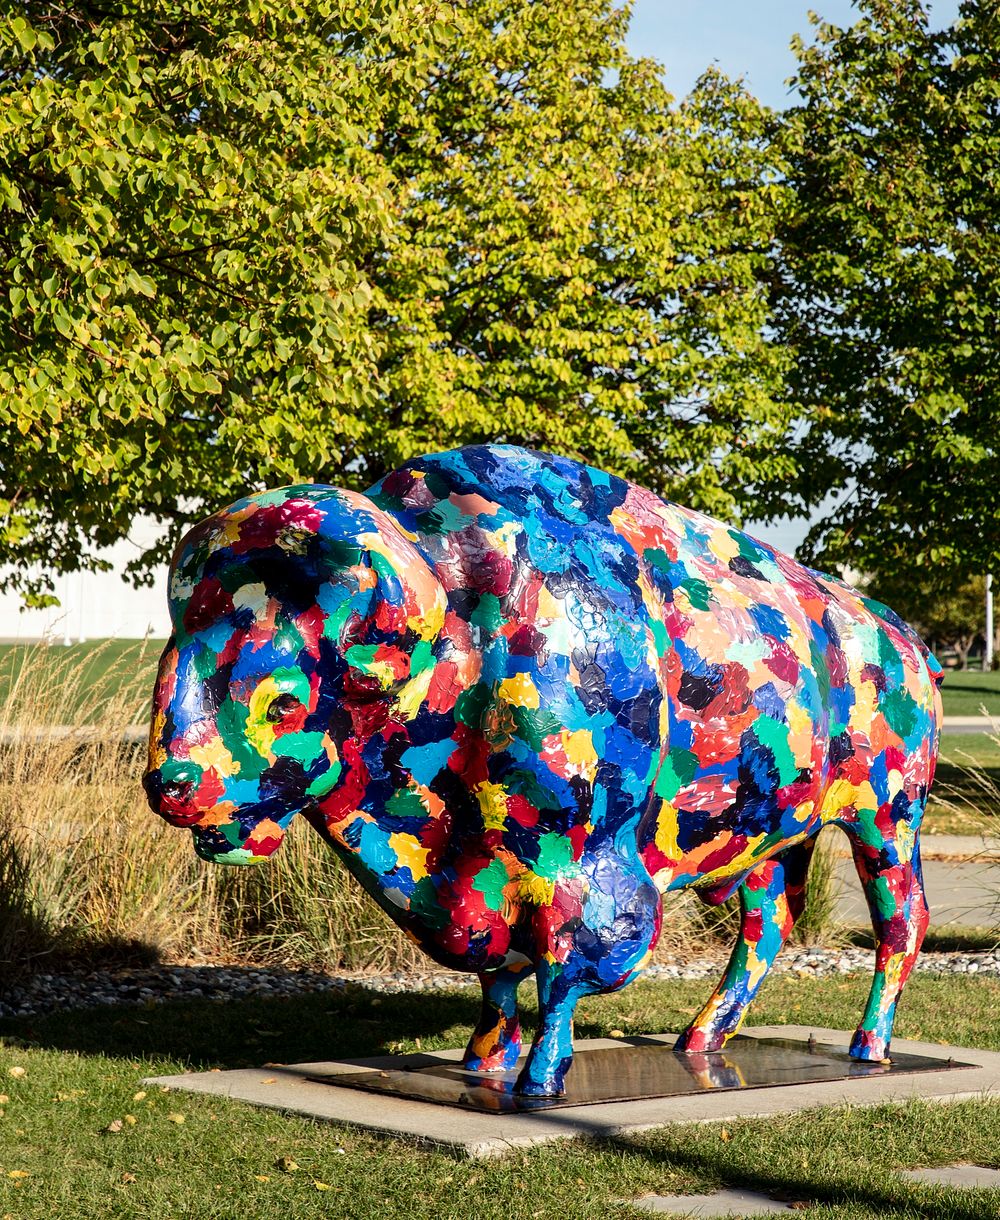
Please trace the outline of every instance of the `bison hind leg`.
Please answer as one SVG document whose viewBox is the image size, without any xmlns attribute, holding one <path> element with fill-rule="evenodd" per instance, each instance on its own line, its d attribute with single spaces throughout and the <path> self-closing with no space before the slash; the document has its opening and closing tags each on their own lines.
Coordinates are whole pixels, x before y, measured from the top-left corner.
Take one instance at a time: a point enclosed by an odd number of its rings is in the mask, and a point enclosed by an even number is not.
<svg viewBox="0 0 1000 1220">
<path fill-rule="evenodd" d="M 746 877 L 740 887 L 741 921 L 739 935 L 723 977 L 710 999 L 677 1041 L 675 1050 L 692 1053 L 719 1050 L 738 1030 L 749 1006 L 804 907 L 806 877 L 815 842 L 811 838 L 756 866 Z"/>
<path fill-rule="evenodd" d="M 519 1057 L 521 1049 L 521 1034 L 517 1005 L 517 987 L 531 971 L 531 964 L 526 961 L 517 967 L 503 967 L 495 971 L 481 972 L 478 976 L 482 990 L 482 1005 L 480 1017 L 463 1057 L 463 1065 L 466 1069 L 483 1073 L 502 1072 L 513 1068 Z"/>
<path fill-rule="evenodd" d="M 852 1041 L 849 1054 L 858 1060 L 881 1061 L 887 1058 L 897 1004 L 920 950 L 930 920 L 920 864 L 919 829 L 923 811 L 923 799 L 912 801 L 907 816 L 894 823 L 892 835 L 883 835 L 873 820 L 841 821 L 850 838 L 855 865 L 863 886 L 870 913 L 876 948 L 876 969 L 865 1013 Z"/>
</svg>

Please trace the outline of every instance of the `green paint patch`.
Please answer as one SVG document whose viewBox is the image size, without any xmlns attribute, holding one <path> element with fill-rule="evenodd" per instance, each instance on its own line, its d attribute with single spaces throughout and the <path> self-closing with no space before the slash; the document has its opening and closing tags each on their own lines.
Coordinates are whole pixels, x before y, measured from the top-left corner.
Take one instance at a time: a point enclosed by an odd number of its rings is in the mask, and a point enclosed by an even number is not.
<svg viewBox="0 0 1000 1220">
<path fill-rule="evenodd" d="M 879 699 L 878 706 L 891 730 L 904 740 L 915 730 L 918 715 L 916 703 L 910 694 L 902 686 Z"/>
<path fill-rule="evenodd" d="M 406 818 L 418 817 L 426 818 L 427 812 L 419 793 L 410 788 L 402 788 L 396 790 L 386 803 L 387 812 L 393 817 Z"/>
<path fill-rule="evenodd" d="M 450 917 L 447 911 L 440 906 L 437 899 L 437 891 L 430 876 L 419 879 L 410 898 L 410 912 L 423 924 L 433 930 L 440 930 L 448 924 Z"/>
<path fill-rule="evenodd" d="M 433 646 L 430 641 L 420 640 L 413 649 L 410 660 L 410 673 L 414 676 L 435 665 L 435 659 L 433 653 Z"/>
<path fill-rule="evenodd" d="M 470 622 L 489 633 L 496 632 L 506 621 L 502 613 L 499 597 L 492 593 L 483 593 L 478 605 L 470 616 Z"/>
<path fill-rule="evenodd" d="M 272 746 L 272 752 L 275 756 L 294 759 L 304 764 L 311 763 L 324 753 L 324 745 L 325 735 L 321 732 L 298 732 L 276 736 Z"/>
<path fill-rule="evenodd" d="M 572 872 L 574 865 L 572 850 L 572 843 L 568 836 L 554 832 L 548 832 L 539 838 L 539 855 L 533 866 L 533 871 L 539 876 L 551 881 L 555 881 Z"/>
<path fill-rule="evenodd" d="M 457 721 L 471 728 L 481 730 L 486 709 L 489 703 L 491 692 L 489 687 L 486 683 L 481 683 L 461 693 L 457 699 L 454 714 Z"/>
<path fill-rule="evenodd" d="M 693 608 L 700 611 L 708 610 L 712 600 L 709 584 L 697 578 L 687 578 L 681 586 L 687 594 Z"/>
<path fill-rule="evenodd" d="M 659 773 L 655 789 L 656 795 L 667 800 L 673 800 L 680 788 L 690 783 L 696 774 L 698 766 L 698 756 L 693 752 L 679 747 L 670 750 Z"/>
<path fill-rule="evenodd" d="M 753 731 L 759 743 L 772 752 L 778 772 L 779 785 L 784 786 L 793 782 L 797 778 L 799 769 L 788 741 L 789 728 L 787 724 L 766 715 L 759 715 L 754 722 Z"/>
<path fill-rule="evenodd" d="M 363 673 L 371 672 L 379 645 L 373 644 L 369 645 L 355 644 L 346 650 L 344 655 L 349 665 Z"/>
<path fill-rule="evenodd" d="M 334 787 L 339 779 L 342 772 L 342 765 L 339 760 L 332 763 L 328 770 L 312 781 L 306 790 L 307 795 L 314 797 L 327 795 Z"/>
<path fill-rule="evenodd" d="M 495 859 L 475 876 L 472 882 L 472 888 L 484 896 L 484 900 L 488 908 L 493 911 L 498 911 L 502 908 L 504 900 L 503 889 L 510 879 L 505 865 L 501 860 Z"/>
<path fill-rule="evenodd" d="M 517 735 L 532 749 L 537 751 L 541 750 L 545 738 L 560 732 L 562 728 L 562 722 L 555 715 L 542 709 L 516 707 L 511 709 L 515 723 Z"/>
<path fill-rule="evenodd" d="M 650 630 L 653 637 L 654 645 L 657 655 L 661 657 L 665 656 L 669 650 L 670 646 L 670 640 L 665 625 L 657 619 L 651 617 L 650 624 Z"/>
<path fill-rule="evenodd" d="M 671 560 L 665 551 L 655 548 L 646 548 L 643 552 L 643 558 L 650 566 L 664 574 L 669 574 L 670 570 L 673 565 Z"/>
</svg>

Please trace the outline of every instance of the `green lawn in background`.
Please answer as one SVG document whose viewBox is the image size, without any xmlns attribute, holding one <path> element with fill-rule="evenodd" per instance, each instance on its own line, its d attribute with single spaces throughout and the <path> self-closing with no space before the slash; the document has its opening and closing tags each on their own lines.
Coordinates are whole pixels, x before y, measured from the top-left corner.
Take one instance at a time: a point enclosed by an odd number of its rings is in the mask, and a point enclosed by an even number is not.
<svg viewBox="0 0 1000 1220">
<path fill-rule="evenodd" d="M 938 765 L 924 823 L 925 829 L 931 833 L 982 835 L 1000 815 L 1000 743 L 984 732 L 960 733 L 944 732 L 941 739 Z"/>
<path fill-rule="evenodd" d="M 36 700 L 40 723 L 71 723 L 83 706 L 87 709 L 86 720 L 96 720 L 103 698 L 116 694 L 125 681 L 137 691 L 152 691 L 158 660 L 165 644 L 164 640 L 118 640 L 106 639 L 65 646 L 61 644 L 0 644 L 0 707 L 7 705 L 18 682 L 27 680 L 33 691 L 40 691 L 43 698 Z"/>
<path fill-rule="evenodd" d="M 893 1174 L 895 1169 L 966 1161 L 1000 1167 L 1000 1099 L 935 1106 L 917 1102 L 862 1110 L 835 1109 L 762 1120 L 681 1126 L 598 1142 L 566 1142 L 485 1162 L 459 1162 L 443 1153 L 227 1101 L 142 1086 L 142 1076 L 195 1068 L 244 1066 L 462 1046 L 479 1007 L 472 990 L 379 997 L 355 988 L 333 995 L 217 1003 L 190 1001 L 139 1008 L 80 1011 L 0 1023 L 0 1038 L 30 1038 L 32 1045 L 0 1045 L 0 1088 L 6 1096 L 0 1126 L 0 1215 L 21 1220 L 91 1220 L 95 1215 L 150 1220 L 181 1216 L 195 1220 L 344 1218 L 350 1220 L 434 1217 L 491 1220 L 639 1217 L 626 1201 L 650 1191 L 680 1194 L 731 1184 L 819 1202 L 824 1219 L 972 1220 L 1000 1213 L 1000 1191 L 951 1191 L 911 1184 Z M 1000 1050 L 1000 979 L 916 975 L 901 1005 L 897 1034 Z M 706 980 L 639 983 L 614 996 L 589 999 L 580 1005 L 576 1038 L 680 1028 L 709 993 Z M 750 1019 L 853 1029 L 871 980 L 860 975 L 822 979 L 776 978 L 764 987 Z"/>
<path fill-rule="evenodd" d="M 980 716 L 984 705 L 988 714 L 1000 717 L 1000 671 L 987 672 L 946 670 L 941 689 L 945 716 Z"/>
</svg>

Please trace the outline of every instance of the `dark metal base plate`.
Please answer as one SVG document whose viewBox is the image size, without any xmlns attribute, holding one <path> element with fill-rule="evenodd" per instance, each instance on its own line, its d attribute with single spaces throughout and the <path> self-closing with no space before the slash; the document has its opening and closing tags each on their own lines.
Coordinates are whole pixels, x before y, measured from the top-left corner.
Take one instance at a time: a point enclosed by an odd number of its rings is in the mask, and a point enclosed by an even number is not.
<svg viewBox="0 0 1000 1220">
<path fill-rule="evenodd" d="M 637 1038 L 612 1049 L 579 1049 L 567 1077 L 566 1096 L 555 1098 L 520 1097 L 513 1092 L 518 1070 L 493 1074 L 470 1072 L 456 1063 L 426 1055 L 408 1056 L 398 1068 L 308 1078 L 327 1084 L 488 1113 L 504 1114 L 694 1094 L 710 1091 L 739 1090 L 963 1068 L 976 1066 L 901 1052 L 886 1063 L 863 1062 L 850 1058 L 846 1047 L 780 1038 L 736 1038 L 722 1052 L 678 1053 L 658 1041 Z"/>
</svg>

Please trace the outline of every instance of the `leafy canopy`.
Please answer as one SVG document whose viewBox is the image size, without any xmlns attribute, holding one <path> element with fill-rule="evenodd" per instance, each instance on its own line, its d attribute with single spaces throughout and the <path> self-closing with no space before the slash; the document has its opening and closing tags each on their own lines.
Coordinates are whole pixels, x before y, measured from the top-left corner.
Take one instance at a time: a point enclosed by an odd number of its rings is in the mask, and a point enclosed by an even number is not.
<svg viewBox="0 0 1000 1220">
<path fill-rule="evenodd" d="M 820 24 L 815 46 L 797 45 L 800 104 L 784 113 L 779 134 L 792 204 L 781 225 L 775 325 L 777 338 L 791 348 L 789 395 L 801 405 L 803 421 L 793 450 L 799 474 L 784 498 L 790 509 L 815 507 L 831 492 L 836 502 L 810 534 L 810 550 L 826 564 L 845 563 L 876 575 L 875 589 L 891 586 L 897 573 L 907 573 L 924 591 L 935 582 L 952 591 L 971 573 L 997 570 L 1000 553 L 1000 79 L 1000 9 L 995 0 L 968 0 L 955 27 L 934 33 L 918 0 L 860 0 L 861 19 L 848 30 Z"/>
<path fill-rule="evenodd" d="M 34 560 L 73 569 L 85 544 L 107 544 L 124 535 L 138 512 L 175 527 L 255 487 L 305 479 L 363 486 L 411 454 L 494 437 L 582 457 L 715 512 L 734 514 L 789 477 L 781 349 L 767 340 L 767 275 L 779 198 L 762 109 L 740 89 L 711 76 L 687 103 L 673 106 L 653 64 L 629 57 L 623 42 L 628 15 L 609 0 L 462 0 L 312 0 L 306 5 L 274 0 L 129 0 L 116 6 L 26 1 L 0 29 L 0 559 L 20 566 L 14 582 L 38 591 L 23 569 Z M 166 542 L 136 562 L 137 575 L 163 553 Z"/>
</svg>

